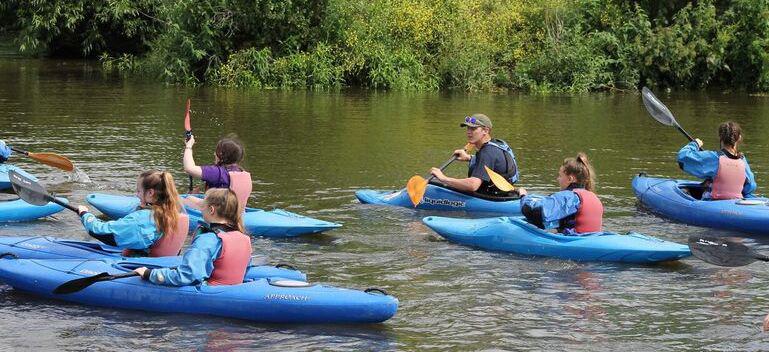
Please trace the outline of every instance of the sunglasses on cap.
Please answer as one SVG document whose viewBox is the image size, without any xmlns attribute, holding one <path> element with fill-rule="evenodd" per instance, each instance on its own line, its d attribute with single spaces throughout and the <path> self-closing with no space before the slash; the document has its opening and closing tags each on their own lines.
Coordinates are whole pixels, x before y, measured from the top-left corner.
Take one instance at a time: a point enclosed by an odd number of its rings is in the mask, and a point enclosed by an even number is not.
<svg viewBox="0 0 769 352">
<path fill-rule="evenodd" d="M 475 117 L 467 116 L 465 118 L 465 123 L 467 123 L 476 124 L 477 120 Z"/>
</svg>

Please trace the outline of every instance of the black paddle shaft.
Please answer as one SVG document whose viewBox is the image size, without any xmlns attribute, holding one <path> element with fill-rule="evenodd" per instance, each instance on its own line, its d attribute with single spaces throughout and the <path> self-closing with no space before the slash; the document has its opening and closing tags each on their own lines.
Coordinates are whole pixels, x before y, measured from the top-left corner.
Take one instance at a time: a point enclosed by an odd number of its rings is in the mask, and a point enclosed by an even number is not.
<svg viewBox="0 0 769 352">
<path fill-rule="evenodd" d="M 459 158 L 455 155 L 454 156 L 438 168 L 442 171 L 446 168 L 452 163 Z M 434 175 L 430 175 L 430 176 L 427 180 L 428 183 L 436 177 Z"/>
</svg>

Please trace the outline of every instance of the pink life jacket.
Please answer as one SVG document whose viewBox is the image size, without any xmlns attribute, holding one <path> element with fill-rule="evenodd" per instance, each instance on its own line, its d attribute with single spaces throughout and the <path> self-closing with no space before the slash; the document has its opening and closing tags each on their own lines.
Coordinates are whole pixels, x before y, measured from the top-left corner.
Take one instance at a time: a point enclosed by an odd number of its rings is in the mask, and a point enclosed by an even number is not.
<svg viewBox="0 0 769 352">
<path fill-rule="evenodd" d="M 207 281 L 209 285 L 234 285 L 242 283 L 247 269 L 251 259 L 252 250 L 250 237 L 238 231 L 230 231 L 215 234 L 222 240 L 222 248 L 219 257 L 214 262 L 214 268 L 210 276 Z"/>
<path fill-rule="evenodd" d="M 236 194 L 241 211 L 244 211 L 246 207 L 248 199 L 252 191 L 252 181 L 251 176 L 249 172 L 244 171 L 232 172 L 232 171 L 228 173 L 230 180 L 230 184 L 229 188 Z"/>
<path fill-rule="evenodd" d="M 602 216 L 604 211 L 603 206 L 600 200 L 593 192 L 583 189 L 573 189 L 580 199 L 580 205 L 575 218 L 575 231 L 578 233 L 598 232 L 602 230 Z"/>
<path fill-rule="evenodd" d="M 189 230 L 189 216 L 183 213 L 179 213 L 177 223 L 173 230 L 173 232 L 164 234 L 149 247 L 149 256 L 151 257 L 178 256 L 187 237 Z M 123 256 L 143 255 L 143 252 L 129 249 L 124 249 L 122 253 Z"/>
<path fill-rule="evenodd" d="M 719 166 L 716 175 L 713 180 L 711 187 L 711 198 L 715 200 L 734 199 L 738 199 L 742 198 L 742 192 L 746 178 L 746 167 L 743 158 L 733 159 L 725 155 L 719 155 Z"/>
</svg>

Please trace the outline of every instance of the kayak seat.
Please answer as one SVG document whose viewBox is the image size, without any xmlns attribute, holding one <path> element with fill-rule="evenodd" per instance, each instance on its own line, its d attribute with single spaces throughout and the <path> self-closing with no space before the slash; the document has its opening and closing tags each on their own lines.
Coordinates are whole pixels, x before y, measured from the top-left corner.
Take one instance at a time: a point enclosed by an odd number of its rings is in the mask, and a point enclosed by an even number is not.
<svg viewBox="0 0 769 352">
<path fill-rule="evenodd" d="M 705 190 L 703 184 L 698 184 L 693 183 L 689 184 L 679 184 L 679 189 L 688 195 L 697 200 L 701 200 L 703 194 Z"/>
<path fill-rule="evenodd" d="M 520 195 L 518 195 L 516 191 L 513 191 L 514 195 L 508 196 L 494 196 L 480 193 L 476 192 L 467 192 L 454 189 L 436 180 L 432 180 L 428 183 L 435 186 L 444 188 L 473 197 L 491 201 L 500 202 L 514 201 L 520 199 Z"/>
</svg>

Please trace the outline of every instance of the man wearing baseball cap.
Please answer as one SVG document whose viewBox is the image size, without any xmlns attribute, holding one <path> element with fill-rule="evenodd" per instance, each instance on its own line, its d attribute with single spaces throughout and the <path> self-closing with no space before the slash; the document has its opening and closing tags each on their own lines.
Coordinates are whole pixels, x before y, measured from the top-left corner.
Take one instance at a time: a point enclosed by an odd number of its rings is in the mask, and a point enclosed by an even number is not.
<svg viewBox="0 0 769 352">
<path fill-rule="evenodd" d="M 504 140 L 492 138 L 491 131 L 493 126 L 490 118 L 483 114 L 477 113 L 466 117 L 459 127 L 465 127 L 468 142 L 474 145 L 477 152 L 475 156 L 470 156 L 464 149 L 454 150 L 457 160 L 469 161 L 468 177 L 459 179 L 448 177 L 439 168 L 432 168 L 431 172 L 439 181 L 456 190 L 467 192 L 477 192 L 483 194 L 495 196 L 508 196 L 508 192 L 501 191 L 492 183 L 488 174 L 483 167 L 486 166 L 504 177 L 511 183 L 517 182 L 519 176 L 517 163 L 513 151 Z"/>
</svg>

